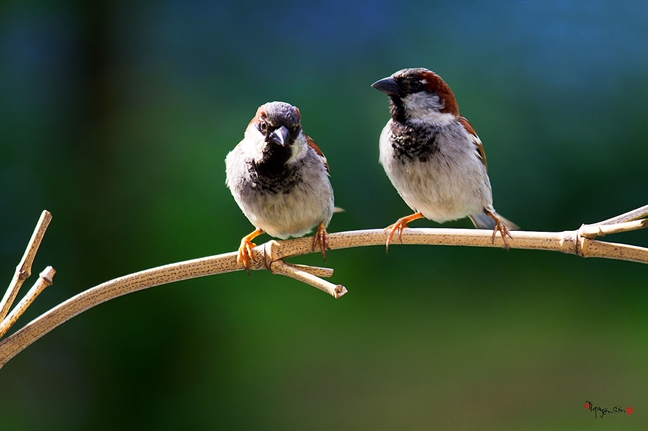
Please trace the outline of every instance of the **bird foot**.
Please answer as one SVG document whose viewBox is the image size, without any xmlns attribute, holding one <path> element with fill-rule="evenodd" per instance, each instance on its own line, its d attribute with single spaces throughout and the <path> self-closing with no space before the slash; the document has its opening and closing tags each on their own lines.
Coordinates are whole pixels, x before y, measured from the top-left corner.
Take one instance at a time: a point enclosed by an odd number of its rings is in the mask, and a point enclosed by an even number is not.
<svg viewBox="0 0 648 431">
<path fill-rule="evenodd" d="M 238 250 L 237 260 L 237 264 L 243 267 L 249 276 L 250 274 L 249 270 L 252 257 L 252 248 L 256 247 L 256 244 L 252 242 L 253 239 L 263 233 L 262 229 L 258 229 L 242 238 L 240 246 Z"/>
<path fill-rule="evenodd" d="M 406 228 L 408 223 L 414 220 L 425 217 L 419 212 L 399 219 L 393 224 L 385 228 L 383 232 L 389 232 L 386 242 L 386 251 L 388 251 L 388 248 L 393 238 L 394 235 L 398 230 L 399 234 L 399 240 L 402 244 L 402 237 L 403 229 Z"/>
<path fill-rule="evenodd" d="M 496 236 L 498 232 L 499 232 L 503 240 L 505 248 L 508 250 L 509 249 L 509 245 L 507 237 L 512 238 L 512 236 L 507 226 L 497 215 L 490 211 L 486 211 L 486 214 L 493 218 L 495 220 L 496 224 L 493 230 L 492 239 L 492 244 L 496 243 L 495 242 Z"/>
<path fill-rule="evenodd" d="M 324 225 L 321 221 L 314 236 L 313 243 L 313 250 L 320 249 L 323 257 L 323 260 L 326 261 L 326 250 L 330 249 L 328 239 L 328 235 Z"/>
</svg>

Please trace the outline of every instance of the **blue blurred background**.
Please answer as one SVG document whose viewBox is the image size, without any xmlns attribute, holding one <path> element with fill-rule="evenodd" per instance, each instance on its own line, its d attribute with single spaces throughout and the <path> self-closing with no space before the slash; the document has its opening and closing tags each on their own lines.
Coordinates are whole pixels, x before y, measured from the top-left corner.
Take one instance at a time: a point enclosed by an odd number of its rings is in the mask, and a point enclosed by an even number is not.
<svg viewBox="0 0 648 431">
<path fill-rule="evenodd" d="M 9 283 L 41 211 L 47 208 L 55 216 L 35 262 L 34 274 L 51 264 L 57 269 L 54 285 L 45 291 L 16 327 L 75 294 L 106 280 L 158 265 L 236 250 L 241 237 L 253 230 L 224 185 L 224 157 L 238 142 L 258 106 L 275 99 L 299 106 L 304 128 L 324 150 L 331 166 L 337 205 L 347 210 L 333 219 L 329 232 L 384 227 L 409 212 L 378 164 L 378 136 L 388 117 L 387 98 L 369 85 L 403 67 L 427 67 L 439 73 L 453 89 L 460 107 L 485 143 L 496 209 L 528 231 L 572 230 L 648 203 L 648 3 L 644 1 L 555 2 L 199 1 L 78 2 L 74 1 L 3 1 L 0 7 L 0 279 Z M 337 270 L 332 281 L 345 284 L 351 292 L 337 301 L 309 286 L 265 272 L 235 273 L 167 285 L 119 298 L 82 314 L 42 338 L 0 369 L 0 426 L 1 430 L 210 429 L 648 429 L 648 271 L 640 264 L 533 251 L 395 245 L 387 257 L 383 246 L 329 252 L 327 264 Z M 617 414 L 598 419 L 582 407 L 586 399 L 601 407 L 633 406 L 634 415 Z M 646 231 L 614 236 L 608 240 L 648 246 Z M 309 255 L 294 261 L 322 265 L 321 256 Z M 416 221 L 412 227 L 437 227 L 432 221 Z M 444 226 L 470 227 L 468 219 Z"/>
</svg>

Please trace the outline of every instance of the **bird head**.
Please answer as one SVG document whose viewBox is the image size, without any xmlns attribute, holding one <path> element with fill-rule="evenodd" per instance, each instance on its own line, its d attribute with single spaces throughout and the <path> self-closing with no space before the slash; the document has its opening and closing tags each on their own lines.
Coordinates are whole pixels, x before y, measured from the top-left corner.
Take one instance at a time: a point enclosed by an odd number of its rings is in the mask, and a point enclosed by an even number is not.
<svg viewBox="0 0 648 431">
<path fill-rule="evenodd" d="M 390 76 L 373 83 L 372 87 L 386 94 L 390 97 L 391 114 L 394 121 L 404 122 L 423 122 L 427 124 L 437 124 L 455 120 L 459 115 L 458 106 L 452 91 L 439 75 L 427 69 L 421 68 L 408 68 L 396 72 Z"/>
</svg>

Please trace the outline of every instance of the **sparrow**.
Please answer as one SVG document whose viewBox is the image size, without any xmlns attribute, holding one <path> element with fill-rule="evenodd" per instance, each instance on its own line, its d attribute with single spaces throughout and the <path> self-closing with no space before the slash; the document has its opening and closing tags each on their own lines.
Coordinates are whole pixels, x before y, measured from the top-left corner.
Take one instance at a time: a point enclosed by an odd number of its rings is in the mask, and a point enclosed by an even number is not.
<svg viewBox="0 0 648 431">
<path fill-rule="evenodd" d="M 313 140 L 305 134 L 302 128 L 300 110 L 296 107 L 284 102 L 269 102 L 259 107 L 256 114 L 247 127 L 243 139 L 226 157 L 226 184 L 238 205 L 256 230 L 242 238 L 236 260 L 248 273 L 252 256 L 253 239 L 264 232 L 276 238 L 300 237 L 308 233 L 317 225 L 317 229 L 313 242 L 313 251 L 319 246 L 325 260 L 328 247 L 327 228 L 334 211 L 334 194 L 329 178 L 329 168 L 326 158 Z"/>
<path fill-rule="evenodd" d="M 388 95 L 391 118 L 383 129 L 379 141 L 379 160 L 391 182 L 407 205 L 413 210 L 414 214 L 399 219 L 384 230 L 389 232 L 386 243 L 387 249 L 396 231 L 402 238 L 402 232 L 409 222 L 421 218 L 427 218 L 439 223 L 469 217 L 477 229 L 493 229 L 492 243 L 499 232 L 507 249 L 510 231 L 519 228 L 497 213 L 493 206 L 492 193 L 483 145 L 472 126 L 459 112 L 457 102 L 450 88 L 439 75 L 425 68 L 408 68 L 373 83 L 372 87 Z"/>
</svg>

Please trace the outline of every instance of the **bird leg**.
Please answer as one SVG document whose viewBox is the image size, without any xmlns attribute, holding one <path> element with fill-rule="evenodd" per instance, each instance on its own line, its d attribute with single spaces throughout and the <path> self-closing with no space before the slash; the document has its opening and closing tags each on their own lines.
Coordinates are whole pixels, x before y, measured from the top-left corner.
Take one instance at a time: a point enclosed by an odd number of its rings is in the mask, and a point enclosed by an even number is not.
<svg viewBox="0 0 648 431">
<path fill-rule="evenodd" d="M 331 248 L 329 246 L 327 233 L 324 224 L 320 222 L 314 237 L 313 242 L 313 250 L 319 247 L 321 251 L 324 261 L 326 261 L 326 250 Z"/>
<path fill-rule="evenodd" d="M 499 232 L 503 240 L 506 249 L 508 250 L 509 246 L 508 241 L 506 237 L 512 237 L 508 228 L 504 222 L 493 212 L 487 210 L 483 210 L 487 215 L 494 219 L 496 224 L 493 230 L 492 239 L 492 243 L 494 245 L 497 232 Z"/>
<path fill-rule="evenodd" d="M 262 229 L 256 229 L 256 230 L 242 238 L 237 257 L 237 264 L 242 265 L 246 271 L 250 276 L 249 268 L 252 255 L 252 248 L 257 245 L 251 242 L 254 238 L 264 233 Z"/>
<path fill-rule="evenodd" d="M 408 226 L 406 225 L 410 222 L 424 217 L 422 213 L 418 212 L 416 213 L 399 219 L 393 224 L 385 228 L 384 232 L 390 231 L 388 237 L 386 241 L 386 248 L 387 252 L 390 243 L 397 230 L 399 233 L 399 239 L 402 244 L 402 237 L 403 229 Z"/>
</svg>

